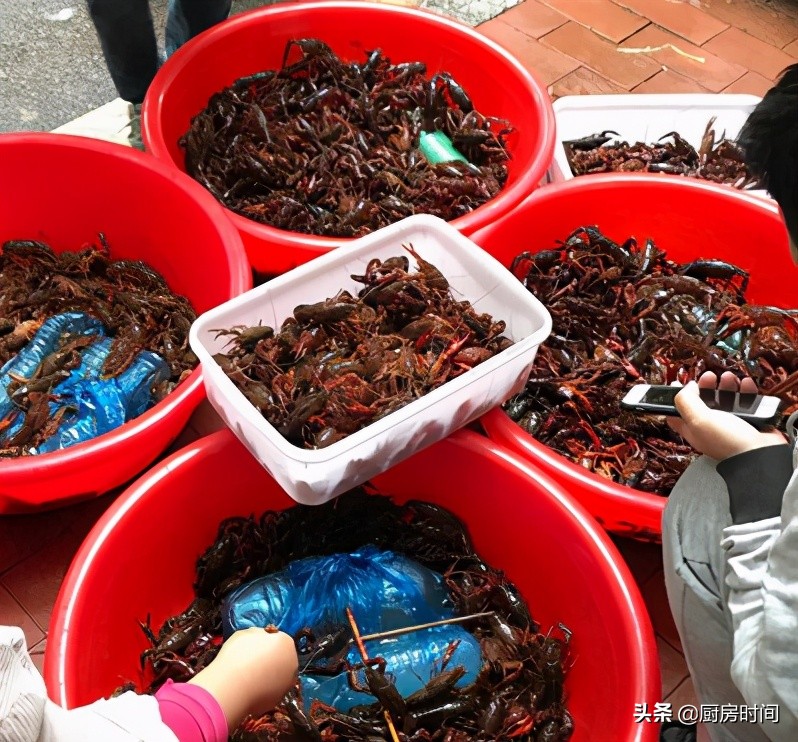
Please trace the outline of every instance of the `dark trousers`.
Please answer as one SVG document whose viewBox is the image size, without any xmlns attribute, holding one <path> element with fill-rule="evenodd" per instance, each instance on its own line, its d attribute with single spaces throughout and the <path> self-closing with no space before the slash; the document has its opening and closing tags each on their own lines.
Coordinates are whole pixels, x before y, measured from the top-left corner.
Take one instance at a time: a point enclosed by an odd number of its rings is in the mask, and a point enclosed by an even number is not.
<svg viewBox="0 0 798 742">
<path fill-rule="evenodd" d="M 148 0 L 87 0 L 88 9 L 97 32 L 109 72 L 120 97 L 133 103 L 141 103 L 149 86 L 157 71 L 160 63 L 154 27 Z M 166 49 L 167 56 L 191 38 L 226 18 L 230 12 L 231 0 L 170 0 L 165 33 Z"/>
</svg>

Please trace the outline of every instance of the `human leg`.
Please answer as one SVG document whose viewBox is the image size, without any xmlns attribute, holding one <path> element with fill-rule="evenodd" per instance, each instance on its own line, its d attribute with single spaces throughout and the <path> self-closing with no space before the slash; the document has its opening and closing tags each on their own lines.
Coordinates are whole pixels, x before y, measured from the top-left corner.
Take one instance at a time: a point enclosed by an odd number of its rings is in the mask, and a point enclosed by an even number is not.
<svg viewBox="0 0 798 742">
<path fill-rule="evenodd" d="M 87 0 L 88 9 L 98 35 L 109 72 L 120 97 L 133 103 L 141 103 L 148 87 L 158 69 L 158 56 L 156 40 L 148 0 Z"/>
<path fill-rule="evenodd" d="M 170 0 L 169 4 L 165 36 L 165 43 L 167 56 L 171 55 L 177 48 L 196 35 L 227 18 L 231 8 L 231 0 Z"/>
<path fill-rule="evenodd" d="M 669 497 L 663 518 L 663 557 L 666 587 L 670 606 L 679 634 L 699 704 L 719 708 L 730 703 L 737 707 L 746 703 L 730 676 L 733 640 L 732 626 L 726 602 L 725 561 L 720 545 L 722 529 L 731 525 L 726 484 L 715 469 L 715 461 L 701 456 L 686 470 Z M 758 726 L 748 723 L 718 722 L 705 725 L 710 739 L 717 742 L 757 742 L 768 739 Z"/>
</svg>

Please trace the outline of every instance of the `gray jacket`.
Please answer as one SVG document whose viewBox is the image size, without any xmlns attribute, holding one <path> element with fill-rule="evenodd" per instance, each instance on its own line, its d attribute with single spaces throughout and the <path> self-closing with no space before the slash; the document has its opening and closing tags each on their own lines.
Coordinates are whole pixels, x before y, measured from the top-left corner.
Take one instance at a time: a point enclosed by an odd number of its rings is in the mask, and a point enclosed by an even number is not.
<svg viewBox="0 0 798 742">
<path fill-rule="evenodd" d="M 751 522 L 736 522 L 724 530 L 722 542 L 729 570 L 726 580 L 729 591 L 729 608 L 733 619 L 734 639 L 731 675 L 749 706 L 778 704 L 778 723 L 761 725 L 772 740 L 795 742 L 798 738 L 798 446 L 795 439 L 794 424 L 798 415 L 793 415 L 788 423 L 792 446 L 792 473 L 786 487 L 782 492 L 780 514 Z M 749 490 L 747 497 L 756 497 L 757 493 Z M 730 498 L 735 497 L 730 486 Z"/>
</svg>

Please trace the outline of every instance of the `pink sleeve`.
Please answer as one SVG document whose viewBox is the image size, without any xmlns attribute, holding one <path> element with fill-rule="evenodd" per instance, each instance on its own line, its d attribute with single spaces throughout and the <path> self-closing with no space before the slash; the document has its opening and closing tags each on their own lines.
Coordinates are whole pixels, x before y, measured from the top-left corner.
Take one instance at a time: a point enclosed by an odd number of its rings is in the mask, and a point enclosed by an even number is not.
<svg viewBox="0 0 798 742">
<path fill-rule="evenodd" d="M 226 742 L 228 735 L 227 722 L 219 705 L 213 696 L 205 689 L 195 685 L 175 682 L 168 680 L 155 694 L 162 720 L 172 731 L 180 742 Z"/>
</svg>

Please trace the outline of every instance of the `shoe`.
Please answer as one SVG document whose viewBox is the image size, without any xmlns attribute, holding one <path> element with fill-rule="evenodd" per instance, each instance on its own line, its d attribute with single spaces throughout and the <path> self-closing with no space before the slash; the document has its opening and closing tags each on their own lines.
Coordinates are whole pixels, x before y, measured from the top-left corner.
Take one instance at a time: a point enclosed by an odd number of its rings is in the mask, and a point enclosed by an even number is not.
<svg viewBox="0 0 798 742">
<path fill-rule="evenodd" d="M 686 724 L 676 721 L 672 721 L 662 725 L 660 732 L 660 742 L 696 742 L 697 738 L 697 724 Z"/>
<path fill-rule="evenodd" d="M 130 131 L 128 138 L 130 146 L 144 152 L 144 147 L 141 135 L 140 117 L 142 104 L 133 104 L 131 108 Z"/>
</svg>

